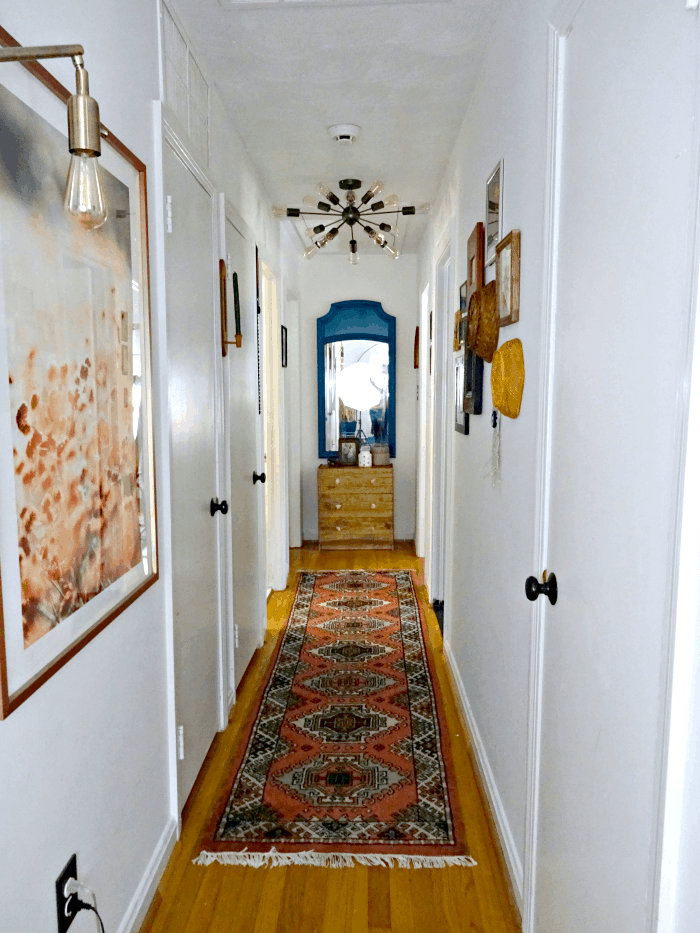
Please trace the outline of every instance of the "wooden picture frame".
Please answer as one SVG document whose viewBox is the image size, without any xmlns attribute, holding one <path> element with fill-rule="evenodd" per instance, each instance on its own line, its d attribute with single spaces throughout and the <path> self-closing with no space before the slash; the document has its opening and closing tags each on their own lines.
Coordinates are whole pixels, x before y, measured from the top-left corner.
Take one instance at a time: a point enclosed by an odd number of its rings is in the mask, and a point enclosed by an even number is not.
<svg viewBox="0 0 700 933">
<path fill-rule="evenodd" d="M 281 364 L 282 368 L 287 368 L 288 362 L 288 339 L 287 328 L 285 325 L 281 325 Z"/>
<path fill-rule="evenodd" d="M 455 313 L 453 340 L 453 352 L 458 352 L 462 346 L 460 339 L 461 325 L 462 318 L 460 309 Z"/>
<path fill-rule="evenodd" d="M 484 361 L 466 346 L 464 357 L 463 404 L 463 412 L 470 414 L 478 415 L 482 414 L 483 400 L 483 381 Z"/>
<path fill-rule="evenodd" d="M 338 443 L 337 463 L 342 466 L 357 466 L 358 462 L 360 442 L 358 438 L 354 437 L 340 437 Z"/>
<path fill-rule="evenodd" d="M 486 184 L 485 235 L 485 266 L 491 265 L 495 261 L 496 255 L 496 247 L 503 235 L 503 194 L 504 166 L 502 158 L 489 177 Z"/>
<path fill-rule="evenodd" d="M 462 306 L 462 290 L 464 290 L 464 301 L 463 314 L 466 315 L 471 298 L 474 293 L 484 286 L 485 278 L 484 249 L 484 223 L 478 222 L 469 236 L 467 246 L 467 278 L 460 291 L 460 306 Z"/>
<path fill-rule="evenodd" d="M 1 245 L 5 287 L 0 293 L 0 435 L 13 441 L 0 447 L 0 719 L 9 715 L 158 580 L 157 522 L 152 408 L 146 166 L 109 131 L 102 127 L 103 149 L 98 168 L 110 213 L 103 227 L 87 232 L 63 211 L 61 185 L 70 163 L 66 135 L 66 102 L 71 93 L 36 61 L 19 66 L 3 65 L 0 112 L 13 131 L 3 155 L 15 147 L 23 159 L 42 158 L 44 166 L 31 193 L 13 188 L 8 175 L 0 184 L 0 209 L 14 236 Z M 0 28 L 0 44 L 18 46 L 12 36 Z M 52 93 L 37 93 L 37 80 Z"/>
<path fill-rule="evenodd" d="M 497 244 L 496 251 L 496 273 L 499 326 L 503 327 L 515 323 L 519 320 L 520 277 L 520 256 L 521 238 L 520 231 L 516 229 L 512 231 Z"/>
</svg>

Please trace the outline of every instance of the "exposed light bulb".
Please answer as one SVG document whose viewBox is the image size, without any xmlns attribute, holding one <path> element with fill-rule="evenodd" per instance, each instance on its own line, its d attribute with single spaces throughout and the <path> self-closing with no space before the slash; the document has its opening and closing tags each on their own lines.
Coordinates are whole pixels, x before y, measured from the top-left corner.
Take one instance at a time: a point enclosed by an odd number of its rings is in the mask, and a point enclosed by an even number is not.
<svg viewBox="0 0 700 933">
<path fill-rule="evenodd" d="M 416 208 L 416 213 L 423 214 L 428 214 L 431 209 L 431 205 L 429 202 L 425 202 Z"/>
<path fill-rule="evenodd" d="M 399 203 L 399 196 L 396 194 L 391 194 L 384 199 L 384 205 L 389 208 L 393 207 L 397 207 Z"/>
<path fill-rule="evenodd" d="M 100 227 L 105 223 L 108 213 L 99 178 L 97 158 L 76 152 L 71 157 L 64 200 L 64 207 L 71 214 L 85 227 L 93 229 Z"/>
<path fill-rule="evenodd" d="M 392 258 L 397 259 L 399 258 L 401 254 L 399 250 L 387 245 L 385 248 L 386 251 Z"/>
<path fill-rule="evenodd" d="M 358 263 L 359 258 L 357 252 L 350 252 L 349 256 L 349 260 L 350 264 L 355 265 L 359 264 Z"/>
<path fill-rule="evenodd" d="M 273 215 L 278 218 L 282 218 L 286 217 L 286 207 L 275 205 L 277 206 L 273 206 L 272 211 Z"/>
<path fill-rule="evenodd" d="M 308 259 L 312 258 L 316 251 L 316 247 L 317 246 L 313 245 L 309 247 L 304 251 L 304 256 L 307 260 Z"/>
<path fill-rule="evenodd" d="M 305 230 L 305 234 L 309 239 L 313 239 L 314 235 L 314 231 L 310 228 L 306 228 Z"/>
<path fill-rule="evenodd" d="M 337 205 L 340 203 L 339 199 L 331 189 L 324 183 L 319 183 L 318 188 L 319 191 L 322 195 L 324 197 L 333 204 Z"/>
<path fill-rule="evenodd" d="M 376 196 L 378 194 L 382 191 L 384 187 L 384 183 L 381 181 L 375 181 L 371 186 L 369 190 L 372 196 Z"/>
<path fill-rule="evenodd" d="M 349 244 L 350 246 L 349 262 L 354 265 L 358 264 L 357 245 L 356 240 L 351 239 Z"/>
</svg>

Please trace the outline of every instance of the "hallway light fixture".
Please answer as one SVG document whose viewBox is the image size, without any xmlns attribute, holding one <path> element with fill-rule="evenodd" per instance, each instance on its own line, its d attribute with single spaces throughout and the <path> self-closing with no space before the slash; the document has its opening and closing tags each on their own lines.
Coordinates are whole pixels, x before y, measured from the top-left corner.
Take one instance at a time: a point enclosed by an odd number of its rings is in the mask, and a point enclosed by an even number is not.
<svg viewBox="0 0 700 933">
<path fill-rule="evenodd" d="M 303 203 L 317 210 L 289 207 L 273 207 L 275 217 L 303 218 L 310 216 L 325 217 L 332 225 L 307 223 L 306 235 L 313 243 L 304 252 L 305 258 L 312 258 L 317 249 L 321 249 L 334 240 L 344 225 L 349 226 L 350 242 L 349 262 L 354 265 L 358 263 L 357 244 L 353 227 L 358 224 L 373 242 L 396 260 L 402 255 L 396 245 L 398 215 L 411 216 L 417 214 L 427 214 L 430 210 L 430 203 L 424 203 L 417 207 L 409 205 L 401 207 L 398 195 L 392 194 L 382 200 L 374 200 L 384 188 L 384 182 L 375 181 L 357 202 L 356 190 L 362 187 L 362 181 L 355 179 L 339 180 L 339 188 L 345 192 L 345 207 L 337 195 L 323 182 L 317 186 L 324 201 L 312 196 L 304 196 Z M 370 218 L 393 213 L 396 219 L 393 224 L 375 221 Z M 390 245 L 388 235 L 393 238 Z"/>
<path fill-rule="evenodd" d="M 0 46 L 0 62 L 24 62 L 42 59 L 71 57 L 76 70 L 76 93 L 67 100 L 68 136 L 68 146 L 71 156 L 64 200 L 64 208 L 85 227 L 94 229 L 103 225 L 107 219 L 108 211 L 99 177 L 98 166 L 96 160 L 101 154 L 99 110 L 96 100 L 89 96 L 88 74 L 83 61 L 84 49 L 81 44 L 28 47 L 16 46 Z"/>
</svg>

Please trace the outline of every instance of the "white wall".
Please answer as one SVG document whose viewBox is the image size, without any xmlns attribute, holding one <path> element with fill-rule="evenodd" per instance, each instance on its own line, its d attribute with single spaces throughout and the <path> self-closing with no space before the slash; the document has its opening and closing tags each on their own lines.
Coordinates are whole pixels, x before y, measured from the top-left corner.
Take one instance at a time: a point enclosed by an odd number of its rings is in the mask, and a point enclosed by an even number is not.
<svg viewBox="0 0 700 933">
<path fill-rule="evenodd" d="M 80 878 L 95 889 L 107 930 L 118 930 L 147 867 L 171 821 L 169 777 L 165 599 L 167 580 L 163 524 L 168 505 L 164 434 L 162 428 L 163 398 L 155 395 L 160 530 L 161 579 L 0 725 L 0 799 L 2 803 L 2 843 L 0 847 L 0 899 L 3 930 L 56 930 L 55 879 L 72 853 L 77 853 Z M 83 42 L 92 95 L 99 101 L 102 121 L 153 171 L 152 100 L 158 96 L 156 7 L 138 0 L 103 5 L 98 16 L 89 0 L 60 0 L 50 5 L 34 0 L 21 4 L 2 4 L 1 23 L 23 45 Z M 74 71 L 70 62 L 55 62 L 46 65 L 69 89 L 74 87 Z M 94 921 L 85 916 L 73 924 L 76 931 L 95 929 Z M 154 220 L 154 203 L 150 203 L 151 227 Z M 3 512 L 2 520 L 14 520 Z"/>
<path fill-rule="evenodd" d="M 503 418 L 501 437 L 501 483 L 494 489 L 489 476 L 492 443 L 490 365 L 484 365 L 483 415 L 470 417 L 470 435 L 454 434 L 452 484 L 448 491 L 448 514 L 453 520 L 453 564 L 448 568 L 445 606 L 446 638 L 455 657 L 507 818 L 513 853 L 520 872 L 524 853 L 528 671 L 529 667 L 530 611 L 523 595 L 523 581 L 530 572 L 533 536 L 542 268 L 546 65 L 546 8 L 551 4 L 540 2 L 510 6 L 499 18 L 481 70 L 483 76 L 474 93 L 432 213 L 431 228 L 422 245 L 418 274 L 419 292 L 431 281 L 434 244 L 456 217 L 453 309 L 458 307 L 458 287 L 466 278 L 466 243 L 475 223 L 484 221 L 486 180 L 501 157 L 505 160 L 504 232 L 517 227 L 522 231 L 521 296 L 520 321 L 504 330 L 501 339 L 521 338 L 524 347 L 526 378 L 520 417 L 516 420 Z M 452 327 L 453 310 L 446 326 Z"/>
<path fill-rule="evenodd" d="M 394 466 L 394 535 L 397 540 L 413 539 L 415 531 L 415 489 L 416 399 L 417 371 L 413 369 L 414 330 L 418 323 L 418 303 L 416 295 L 416 256 L 404 254 L 397 262 L 382 254 L 372 256 L 370 243 L 355 266 L 350 265 L 345 254 L 318 255 L 302 264 L 300 276 L 301 402 L 301 422 L 302 518 L 304 539 L 318 539 L 317 468 L 324 461 L 318 459 L 316 340 L 316 320 L 328 312 L 333 302 L 354 299 L 379 300 L 385 312 L 396 317 L 397 354 L 396 365 L 396 457 L 392 462 Z"/>
</svg>

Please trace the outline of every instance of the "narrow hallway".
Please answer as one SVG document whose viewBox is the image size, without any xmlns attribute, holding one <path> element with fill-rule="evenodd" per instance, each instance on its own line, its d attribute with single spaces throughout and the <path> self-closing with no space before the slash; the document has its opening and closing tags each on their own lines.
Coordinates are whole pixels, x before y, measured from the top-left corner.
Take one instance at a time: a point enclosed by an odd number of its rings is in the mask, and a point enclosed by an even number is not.
<svg viewBox="0 0 700 933">
<path fill-rule="evenodd" d="M 393 552 L 356 550 L 326 552 L 309 547 L 291 550 L 287 590 L 272 593 L 268 603 L 268 630 L 264 647 L 257 652 L 242 682 L 227 730 L 216 737 L 184 810 L 182 832 L 140 933 L 248 933 L 297 933 L 418 933 L 470 931 L 474 933 L 509 933 L 519 930 L 475 775 L 473 761 L 443 657 L 441 637 L 434 614 L 427 605 L 425 586 L 417 586 L 417 594 L 426 618 L 429 641 L 442 697 L 457 778 L 458 805 L 467 834 L 470 854 L 478 861 L 475 868 L 456 867 L 411 869 L 358 866 L 339 869 L 294 865 L 262 869 L 213 863 L 205 867 L 193 865 L 203 828 L 209 818 L 253 707 L 261 689 L 293 603 L 298 573 L 303 570 L 413 570 L 421 583 L 421 565 L 411 543 L 399 543 Z"/>
</svg>

